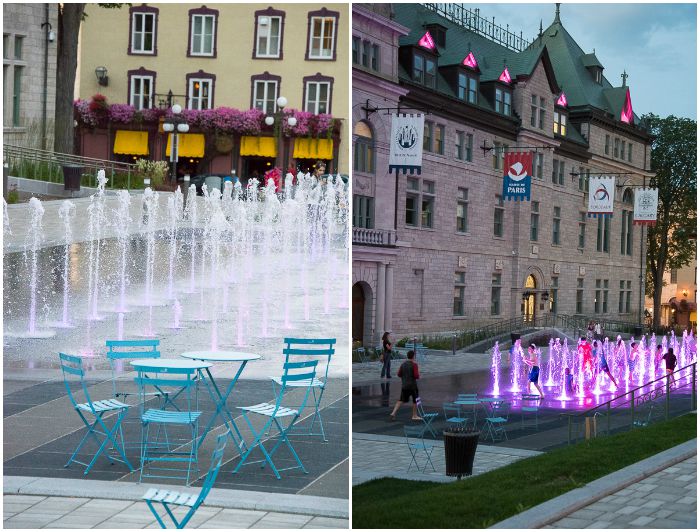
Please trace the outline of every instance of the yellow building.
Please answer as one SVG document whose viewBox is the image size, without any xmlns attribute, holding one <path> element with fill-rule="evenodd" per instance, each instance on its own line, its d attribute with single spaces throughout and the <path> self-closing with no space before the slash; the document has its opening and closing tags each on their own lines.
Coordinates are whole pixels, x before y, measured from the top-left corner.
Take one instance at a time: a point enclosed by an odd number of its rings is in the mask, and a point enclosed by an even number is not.
<svg viewBox="0 0 700 532">
<path fill-rule="evenodd" d="M 88 4 L 81 32 L 78 75 L 76 85 L 77 98 L 89 101 L 97 93 L 104 95 L 108 104 L 130 104 L 137 112 L 132 119 L 125 119 L 119 112 L 130 114 L 133 109 L 111 109 L 98 116 L 81 119 L 80 150 L 85 156 L 129 160 L 138 156 L 161 160 L 169 154 L 168 135 L 162 132 L 162 115 L 176 102 L 185 110 L 181 116 L 192 122 L 188 138 L 180 138 L 179 173 L 229 173 L 232 169 L 244 177 L 259 174 L 275 165 L 287 169 L 292 162 L 305 171 L 318 159 L 325 159 L 331 172 L 348 173 L 349 52 L 348 47 L 349 10 L 347 4 L 135 4 L 111 10 Z M 240 110 L 261 109 L 262 131 L 248 131 L 238 123 L 251 115 L 232 114 L 204 115 L 196 111 L 223 108 Z M 286 97 L 285 117 L 279 115 L 278 97 Z M 296 127 L 289 127 L 287 118 L 293 114 L 298 118 Z M 275 118 L 275 125 L 264 124 L 265 117 Z M 227 120 L 228 128 L 220 129 L 217 121 Z M 285 122 L 282 135 L 276 124 Z M 326 113 L 336 119 L 329 124 Z M 84 103 L 85 114 L 89 114 L 88 103 Z"/>
</svg>

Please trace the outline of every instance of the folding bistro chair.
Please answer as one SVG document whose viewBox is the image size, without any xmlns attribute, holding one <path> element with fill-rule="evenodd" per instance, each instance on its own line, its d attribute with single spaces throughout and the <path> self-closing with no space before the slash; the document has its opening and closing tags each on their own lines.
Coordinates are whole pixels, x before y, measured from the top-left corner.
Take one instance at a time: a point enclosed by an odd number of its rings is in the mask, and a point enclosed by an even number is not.
<svg viewBox="0 0 700 532">
<path fill-rule="evenodd" d="M 126 380 L 117 380 L 118 372 L 122 371 L 124 363 L 133 359 L 160 358 L 160 352 L 158 348 L 160 343 L 160 339 L 141 339 L 137 340 L 106 340 L 107 351 L 106 356 L 110 364 L 112 372 L 113 393 L 115 398 L 127 400 L 130 396 L 139 396 L 139 390 L 133 387 L 133 382 Z M 162 397 L 167 401 L 167 392 L 161 391 L 155 391 L 147 395 Z"/>
<path fill-rule="evenodd" d="M 530 427 L 536 429 L 538 428 L 538 412 L 540 396 L 536 394 L 522 394 L 521 413 L 521 428 Z M 526 425 L 526 414 L 532 414 L 532 416 L 527 416 L 534 418 L 534 424 L 532 423 Z"/>
<path fill-rule="evenodd" d="M 443 403 L 443 411 L 446 423 L 448 427 L 464 428 L 469 420 L 467 417 L 463 417 L 461 413 L 461 406 L 453 403 L 446 402 L 448 403 Z"/>
<path fill-rule="evenodd" d="M 436 412 L 432 413 L 428 413 L 423 409 L 421 398 L 417 396 L 416 401 L 418 415 L 422 418 L 423 424 L 421 435 L 422 438 L 426 431 L 430 431 L 433 437 L 437 437 L 437 433 L 431 424 L 440 414 Z"/>
<path fill-rule="evenodd" d="M 298 427 L 298 433 L 309 435 L 320 435 L 324 441 L 329 441 L 326 437 L 320 410 L 320 405 L 326 385 L 331 359 L 335 352 L 336 339 L 317 339 L 285 338 L 283 343 L 287 344 L 283 350 L 286 363 L 295 360 L 308 360 L 308 357 L 326 357 L 326 364 L 323 378 L 316 377 L 309 383 L 301 381 L 291 381 L 287 383 L 287 389 L 310 386 L 313 394 L 313 400 L 315 411 L 307 432 Z M 276 393 L 276 386 L 281 386 L 281 377 L 272 377 L 273 389 Z M 321 432 L 312 432 L 317 419 Z"/>
<path fill-rule="evenodd" d="M 202 413 L 198 409 L 197 370 L 190 368 L 178 368 L 157 366 L 155 362 L 153 367 L 139 366 L 138 375 L 135 380 L 141 392 L 141 413 L 142 431 L 141 454 L 141 470 L 139 482 L 145 477 L 185 479 L 188 485 L 192 469 L 198 469 L 198 420 Z M 175 395 L 184 394 L 184 403 L 187 409 L 180 411 L 173 411 L 162 408 L 145 409 L 145 400 L 149 388 L 160 390 L 167 386 L 178 389 Z M 158 441 L 161 426 L 175 430 L 178 426 L 184 428 L 189 436 L 180 438 L 181 450 L 170 450 L 176 439 L 170 438 L 166 451 L 156 451 L 164 446 Z M 181 468 L 150 465 L 160 463 L 167 464 L 187 462 L 187 471 Z M 151 424 L 159 429 L 155 440 L 149 441 Z M 161 472 L 174 474 L 157 474 Z M 185 450 L 189 444 L 190 450 Z"/>
<path fill-rule="evenodd" d="M 366 362 L 368 359 L 365 348 L 364 347 L 360 347 L 356 349 L 357 355 L 358 353 L 359 362 L 362 363 Z"/>
<path fill-rule="evenodd" d="M 407 445 L 411 454 L 411 460 L 407 472 L 410 472 L 413 464 L 415 464 L 418 471 L 422 471 L 417 461 L 417 454 L 421 451 L 425 454 L 426 460 L 422 472 L 425 472 L 429 463 L 434 471 L 436 471 L 431 459 L 431 455 L 434 448 L 434 444 L 430 442 L 426 442 L 423 437 L 424 432 L 421 428 L 413 426 L 404 426 L 404 432 Z"/>
<path fill-rule="evenodd" d="M 281 479 L 279 472 L 284 470 L 300 468 L 305 474 L 307 472 L 288 438 L 291 430 L 304 408 L 314 387 L 313 383 L 316 373 L 317 360 L 300 362 L 284 362 L 284 372 L 280 380 L 281 384 L 275 403 L 262 403 L 246 407 L 237 407 L 243 412 L 243 416 L 253 435 L 254 440 L 243 454 L 233 473 L 237 473 L 246 462 L 252 451 L 259 446 L 265 460 L 252 461 L 247 464 L 262 463 L 262 467 L 268 462 L 277 479 Z M 289 385 L 298 388 L 305 385 L 306 389 L 303 400 L 300 406 L 292 408 L 282 406 L 283 396 Z M 282 443 L 286 444 L 298 465 L 282 469 L 277 468 L 272 459 Z M 263 438 L 269 431 L 274 424 L 279 434 L 275 437 L 279 439 L 269 452 L 263 443 Z M 257 414 L 268 418 L 260 430 L 256 430 L 250 419 L 248 414 Z M 285 428 L 280 421 L 284 418 L 292 418 Z"/>
<path fill-rule="evenodd" d="M 184 528 L 206 498 L 214 484 L 221 466 L 225 447 L 230 431 L 217 436 L 216 446 L 212 454 L 210 465 L 201 490 L 199 494 L 179 492 L 168 489 L 151 488 L 144 494 L 143 498 L 160 525 L 163 529 L 168 528 L 162 518 L 168 516 L 178 530 Z M 188 508 L 187 512 L 179 522 L 174 512 L 178 508 Z M 155 506 L 158 503 L 162 505 L 166 512 L 164 516 L 160 516 Z"/>
<path fill-rule="evenodd" d="M 93 401 L 90 396 L 84 378 L 84 372 L 81 358 L 59 352 L 59 357 L 65 385 L 68 396 L 74 408 L 85 425 L 87 431 L 64 467 L 68 467 L 73 461 L 87 467 L 83 475 L 87 475 L 100 455 L 104 454 L 113 465 L 115 460 L 125 463 L 130 471 L 134 471 L 124 452 L 123 437 L 120 445 L 115 436 L 119 432 L 122 420 L 128 411 L 129 405 L 113 399 Z M 74 459 L 89 438 L 93 439 L 100 446 L 89 464 Z M 86 402 L 79 402 L 70 386 L 71 382 L 79 382 Z M 116 413 L 116 419 L 109 429 L 103 416 L 111 412 Z M 120 457 L 109 456 L 107 446 L 109 441 L 118 453 Z M 90 415 L 94 417 L 94 421 L 91 425 L 85 415 Z M 97 435 L 105 437 L 101 442 Z"/>
<path fill-rule="evenodd" d="M 494 403 L 492 409 L 490 417 L 486 417 L 486 422 L 487 436 L 491 436 L 492 441 L 496 441 L 497 436 L 502 436 L 498 439 L 507 439 L 507 433 L 504 426 L 507 424 L 511 406 L 510 402 L 501 401 L 503 402 Z"/>
</svg>

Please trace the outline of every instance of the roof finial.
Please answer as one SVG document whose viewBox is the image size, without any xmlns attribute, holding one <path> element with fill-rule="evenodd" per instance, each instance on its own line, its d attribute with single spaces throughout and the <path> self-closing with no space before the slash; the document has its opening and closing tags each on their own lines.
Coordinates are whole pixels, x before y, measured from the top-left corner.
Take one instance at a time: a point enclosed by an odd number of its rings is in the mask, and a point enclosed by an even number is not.
<svg viewBox="0 0 700 532">
<path fill-rule="evenodd" d="M 561 23 L 560 18 L 560 3 L 556 3 L 556 5 L 555 18 L 554 23 Z"/>
<path fill-rule="evenodd" d="M 539 32 L 538 36 L 541 38 L 543 34 L 543 29 L 542 18 L 540 21 Z"/>
<path fill-rule="evenodd" d="M 621 74 L 622 82 L 622 87 L 625 87 L 626 85 L 626 80 L 628 76 L 628 75 L 626 72 L 626 70 L 623 70 L 623 74 Z"/>
</svg>

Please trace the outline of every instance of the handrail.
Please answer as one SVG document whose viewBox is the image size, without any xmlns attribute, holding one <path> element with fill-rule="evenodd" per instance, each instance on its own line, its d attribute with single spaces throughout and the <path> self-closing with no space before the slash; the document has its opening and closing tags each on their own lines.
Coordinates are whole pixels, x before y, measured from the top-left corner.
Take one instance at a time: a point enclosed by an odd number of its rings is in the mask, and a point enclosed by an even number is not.
<svg viewBox="0 0 700 532">
<path fill-rule="evenodd" d="M 633 426 L 635 422 L 634 418 L 635 404 L 635 392 L 647 387 L 651 387 L 651 391 L 664 390 L 661 387 L 657 388 L 653 386 L 657 382 L 665 380 L 665 417 L 668 419 L 670 407 L 670 396 L 671 392 L 670 383 L 670 377 L 678 374 L 678 379 L 676 382 L 680 384 L 681 373 L 688 368 L 692 368 L 691 411 L 697 409 L 697 361 L 694 362 L 663 376 L 646 383 L 585 411 L 577 413 L 561 413 L 560 417 L 567 416 L 568 430 L 568 437 L 567 444 L 571 445 L 572 433 L 572 425 L 575 419 L 578 419 L 590 417 L 590 413 L 594 412 L 593 416 L 603 414 L 599 411 L 604 408 L 606 412 L 607 422 L 607 434 L 610 434 L 610 416 L 613 402 L 624 399 L 627 395 L 631 397 L 627 400 L 622 402 L 621 406 L 629 402 L 632 419 L 631 425 Z M 688 386 L 687 382 L 683 387 Z"/>
<path fill-rule="evenodd" d="M 58 164 L 71 163 L 79 163 L 84 166 L 104 168 L 108 167 L 117 168 L 121 171 L 135 171 L 136 165 L 132 163 L 128 163 L 117 161 L 107 160 L 44 150 L 15 145 L 7 143 L 3 143 L 3 150 L 4 156 L 18 156 L 25 155 L 36 159 L 47 160 Z"/>
</svg>

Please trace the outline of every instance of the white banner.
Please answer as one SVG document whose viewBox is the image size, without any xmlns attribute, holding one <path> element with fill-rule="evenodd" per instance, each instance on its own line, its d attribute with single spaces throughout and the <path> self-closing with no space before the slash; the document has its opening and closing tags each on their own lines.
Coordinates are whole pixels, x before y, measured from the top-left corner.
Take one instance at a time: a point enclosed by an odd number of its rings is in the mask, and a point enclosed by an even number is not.
<svg viewBox="0 0 700 532">
<path fill-rule="evenodd" d="M 421 173 L 423 147 L 424 115 L 420 114 L 413 115 L 408 114 L 392 115 L 389 166 L 390 172 L 395 169 L 413 173 Z"/>
<path fill-rule="evenodd" d="M 634 197 L 634 209 L 633 224 L 645 224 L 654 225 L 657 219 L 658 197 L 658 189 L 636 189 Z"/>
<path fill-rule="evenodd" d="M 615 176 L 594 176 L 590 178 L 589 184 L 588 213 L 589 216 L 612 215 L 613 209 L 615 190 Z"/>
</svg>

